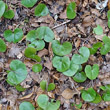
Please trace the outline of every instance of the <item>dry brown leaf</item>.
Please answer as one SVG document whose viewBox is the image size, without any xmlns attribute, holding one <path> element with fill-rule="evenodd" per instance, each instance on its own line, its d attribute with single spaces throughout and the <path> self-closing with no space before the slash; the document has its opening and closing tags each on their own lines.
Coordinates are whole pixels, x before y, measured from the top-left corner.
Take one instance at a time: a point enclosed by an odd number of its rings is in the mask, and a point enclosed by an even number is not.
<svg viewBox="0 0 110 110">
<path fill-rule="evenodd" d="M 43 56 L 48 55 L 48 50 L 44 48 L 44 49 L 38 52 L 38 56 L 42 57 Z"/>
<path fill-rule="evenodd" d="M 19 100 L 23 100 L 30 99 L 33 95 L 33 93 L 31 93 L 23 97 L 16 99 Z"/>
</svg>

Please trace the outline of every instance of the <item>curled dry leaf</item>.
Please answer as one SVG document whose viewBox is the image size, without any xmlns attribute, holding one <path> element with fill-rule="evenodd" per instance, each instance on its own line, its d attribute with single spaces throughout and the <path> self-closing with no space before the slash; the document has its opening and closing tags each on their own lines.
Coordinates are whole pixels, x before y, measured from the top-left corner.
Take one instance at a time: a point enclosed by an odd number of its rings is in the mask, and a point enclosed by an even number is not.
<svg viewBox="0 0 110 110">
<path fill-rule="evenodd" d="M 17 99 L 19 100 L 23 100 L 30 99 L 33 95 L 33 93 L 31 93 L 23 97 Z"/>
</svg>

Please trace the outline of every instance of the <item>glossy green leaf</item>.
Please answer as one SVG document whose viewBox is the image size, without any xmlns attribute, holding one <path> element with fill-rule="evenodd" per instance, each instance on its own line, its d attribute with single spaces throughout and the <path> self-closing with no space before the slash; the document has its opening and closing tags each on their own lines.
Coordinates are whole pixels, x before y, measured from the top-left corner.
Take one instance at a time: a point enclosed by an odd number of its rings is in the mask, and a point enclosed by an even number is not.
<svg viewBox="0 0 110 110">
<path fill-rule="evenodd" d="M 72 77 L 74 81 L 79 83 L 84 82 L 87 78 L 84 72 L 79 72 L 77 73 Z"/>
<path fill-rule="evenodd" d="M 90 103 L 95 103 L 96 104 L 100 103 L 102 99 L 100 95 L 97 93 L 96 94 L 95 100 L 94 100 Z"/>
<path fill-rule="evenodd" d="M 35 110 L 34 106 L 29 102 L 22 102 L 19 107 L 19 110 Z"/>
<path fill-rule="evenodd" d="M 109 38 L 106 36 L 105 35 L 102 39 L 102 40 L 104 44 L 101 48 L 100 53 L 101 51 L 101 55 L 106 55 L 110 50 L 110 38 Z"/>
<path fill-rule="evenodd" d="M 5 52 L 6 50 L 6 45 L 4 41 L 0 38 L 0 52 Z"/>
<path fill-rule="evenodd" d="M 2 1 L 0 1 L 0 19 L 2 17 L 5 11 L 5 3 Z"/>
<path fill-rule="evenodd" d="M 54 83 L 50 83 L 48 86 L 48 90 L 47 88 L 48 92 L 49 92 L 55 89 L 55 84 Z"/>
<path fill-rule="evenodd" d="M 32 67 L 33 72 L 38 73 L 39 71 L 40 73 L 42 69 L 42 65 L 40 64 L 34 64 Z"/>
<path fill-rule="evenodd" d="M 80 55 L 78 54 L 74 54 L 72 58 L 73 63 L 76 64 L 82 64 L 86 62 L 87 62 L 88 59 L 90 55 L 90 52 L 88 48 L 86 47 L 81 47 L 79 50 Z"/>
<path fill-rule="evenodd" d="M 37 55 L 36 54 L 36 49 L 31 47 L 29 47 L 25 49 L 24 55 L 28 58 L 34 59 L 35 60 L 39 62 L 41 61 L 41 58 Z"/>
<path fill-rule="evenodd" d="M 62 72 L 63 72 L 69 69 L 70 65 L 70 60 L 67 56 L 61 57 L 55 56 L 52 61 L 53 65 L 57 70 L 57 71 Z"/>
<path fill-rule="evenodd" d="M 36 48 L 37 51 L 42 50 L 45 46 L 45 42 L 42 40 L 35 40 L 30 44 L 27 46 L 30 47 Z"/>
<path fill-rule="evenodd" d="M 28 73 L 26 68 L 25 64 L 18 60 L 14 60 L 10 63 L 10 67 L 11 71 L 10 71 L 7 76 L 7 80 L 13 84 L 17 85 L 18 84 L 22 82 L 22 81 L 26 79 Z"/>
<path fill-rule="evenodd" d="M 90 65 L 86 65 L 85 70 L 86 76 L 91 80 L 97 79 L 95 78 L 98 76 L 99 72 L 99 66 L 96 64 L 94 64 L 92 68 Z"/>
<path fill-rule="evenodd" d="M 13 10 L 8 10 L 4 12 L 3 16 L 8 19 L 12 19 L 15 15 Z"/>
<path fill-rule="evenodd" d="M 104 91 L 110 91 L 110 84 L 107 85 L 99 87 L 101 88 L 99 89 L 102 89 Z"/>
<path fill-rule="evenodd" d="M 23 38 L 23 33 L 22 29 L 18 28 L 16 28 L 13 33 L 11 30 L 6 30 L 4 33 L 4 38 L 9 42 L 17 43 L 18 42 Z"/>
<path fill-rule="evenodd" d="M 40 86 L 42 90 L 46 90 L 46 83 L 48 83 L 44 80 L 43 79 L 40 83 Z"/>
<path fill-rule="evenodd" d="M 74 19 L 76 16 L 75 7 L 76 9 L 76 3 L 75 2 L 71 2 L 67 7 L 67 13 L 66 11 L 67 15 L 67 18 L 70 19 Z"/>
<path fill-rule="evenodd" d="M 103 28 L 99 25 L 97 25 L 97 27 L 93 29 L 94 33 L 97 35 L 102 35 L 103 33 Z"/>
<path fill-rule="evenodd" d="M 61 46 L 60 41 L 56 40 L 55 39 L 52 43 L 52 49 L 55 54 L 59 56 L 63 56 L 69 54 L 72 50 L 72 44 L 69 42 L 64 42 Z"/>
<path fill-rule="evenodd" d="M 79 67 L 79 65 L 75 64 L 71 61 L 71 63 L 69 69 L 66 71 L 62 73 L 67 76 L 72 76 L 78 71 Z"/>
<path fill-rule="evenodd" d="M 15 86 L 16 90 L 19 90 L 17 91 L 22 92 L 26 90 L 26 88 L 24 88 L 20 85 L 19 84 Z"/>
<path fill-rule="evenodd" d="M 52 41 L 54 38 L 54 34 L 52 30 L 48 27 L 44 26 L 37 28 L 36 32 L 38 40 L 39 39 L 43 39 L 47 42 L 52 42 Z"/>
<path fill-rule="evenodd" d="M 88 90 L 83 90 L 81 96 L 84 101 L 90 102 L 94 100 L 95 100 L 96 96 L 96 91 L 92 88 L 88 88 Z"/>
<path fill-rule="evenodd" d="M 29 8 L 34 6 L 38 0 L 21 0 L 21 4 L 26 7 Z"/>
<path fill-rule="evenodd" d="M 103 46 L 102 43 L 103 42 L 98 42 L 91 47 L 93 48 L 89 48 L 90 52 L 91 55 L 96 53 L 98 49 L 99 48 Z"/>
<path fill-rule="evenodd" d="M 104 101 L 110 101 L 110 91 L 106 91 L 108 92 L 103 93 L 102 98 Z"/>
<path fill-rule="evenodd" d="M 42 3 L 41 3 L 38 5 L 37 6 L 35 9 L 35 16 L 39 16 L 37 17 L 42 16 L 46 16 L 49 12 L 49 11 L 46 5 Z"/>
<path fill-rule="evenodd" d="M 107 13 L 108 22 L 108 26 L 110 29 L 110 11 L 109 9 Z"/>
<path fill-rule="evenodd" d="M 40 107 L 45 110 L 46 110 L 46 107 L 47 109 L 49 99 L 47 95 L 41 94 L 43 95 L 40 95 L 37 99 L 37 103 L 39 106 Z"/>
</svg>

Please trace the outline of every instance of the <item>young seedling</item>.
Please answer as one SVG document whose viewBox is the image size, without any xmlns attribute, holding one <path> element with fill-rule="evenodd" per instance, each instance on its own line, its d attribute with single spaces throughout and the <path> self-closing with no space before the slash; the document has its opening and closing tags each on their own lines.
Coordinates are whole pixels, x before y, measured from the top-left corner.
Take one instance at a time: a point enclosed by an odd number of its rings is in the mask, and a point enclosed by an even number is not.
<svg viewBox="0 0 110 110">
<path fill-rule="evenodd" d="M 54 83 L 50 83 L 48 86 L 47 91 L 49 92 L 55 89 L 55 84 Z"/>
<path fill-rule="evenodd" d="M 50 103 L 49 100 L 49 99 L 47 95 L 43 94 L 41 95 L 37 98 L 37 102 L 40 108 L 41 108 L 45 110 L 58 110 L 60 106 L 60 101 L 53 102 L 54 100 L 52 98 Z"/>
<path fill-rule="evenodd" d="M 96 79 L 99 73 L 99 66 L 96 64 L 94 64 L 92 68 L 90 65 L 86 65 L 85 70 L 86 76 L 91 80 L 92 80 Z"/>
<path fill-rule="evenodd" d="M 38 0 L 21 0 L 21 4 L 26 7 L 28 8 L 32 7 L 36 4 Z"/>
<path fill-rule="evenodd" d="M 18 28 L 16 28 L 13 33 L 11 30 L 5 30 L 4 34 L 4 38 L 9 42 L 17 43 L 18 42 L 23 38 L 23 33 L 22 29 Z"/>
<path fill-rule="evenodd" d="M 5 52 L 6 50 L 6 45 L 4 41 L 0 38 L 0 52 Z"/>
<path fill-rule="evenodd" d="M 88 48 L 86 47 L 82 47 L 79 49 L 79 53 L 82 55 L 76 54 L 75 53 L 72 57 L 72 60 L 74 64 L 82 64 L 86 62 L 87 62 L 88 59 L 90 55 L 90 52 Z"/>
<path fill-rule="evenodd" d="M 69 57 L 66 56 L 62 57 L 55 56 L 52 61 L 53 65 L 57 70 L 57 71 L 62 72 L 64 72 L 68 70 L 70 66 L 70 61 Z"/>
<path fill-rule="evenodd" d="M 71 2 L 67 7 L 67 12 L 66 12 L 68 20 L 69 19 L 74 19 L 76 16 L 75 7 L 76 9 L 76 3 L 75 2 Z"/>
<path fill-rule="evenodd" d="M 40 73 L 42 69 L 42 65 L 40 64 L 34 64 L 32 67 L 33 72 L 38 73 L 39 71 Z"/>
<path fill-rule="evenodd" d="M 109 9 L 107 13 L 108 22 L 108 26 L 110 29 L 110 11 Z"/>
<path fill-rule="evenodd" d="M 35 16 L 39 17 L 40 16 L 46 16 L 49 12 L 49 11 L 46 5 L 42 3 L 38 5 L 35 9 Z"/>
<path fill-rule="evenodd" d="M 7 81 L 10 85 L 10 83 L 16 85 L 20 84 L 22 81 L 26 79 L 28 73 L 26 68 L 25 64 L 18 60 L 13 60 L 10 64 L 10 71 L 7 76 Z"/>
<path fill-rule="evenodd" d="M 102 35 L 103 33 L 103 28 L 99 25 L 97 25 L 97 27 L 93 29 L 94 33 L 97 35 Z"/>
<path fill-rule="evenodd" d="M 46 89 L 47 82 L 44 80 L 43 79 L 40 83 L 40 85 L 41 89 L 45 91 Z"/>
<path fill-rule="evenodd" d="M 41 61 L 41 58 L 37 55 L 36 54 L 36 49 L 31 47 L 29 47 L 25 49 L 24 55 L 28 58 L 30 58 L 39 62 Z"/>
<path fill-rule="evenodd" d="M 22 102 L 19 107 L 19 110 L 35 110 L 34 106 L 29 102 Z"/>
<path fill-rule="evenodd" d="M 72 44 L 69 42 L 64 42 L 61 46 L 60 41 L 56 40 L 55 39 L 52 43 L 52 49 L 55 54 L 59 56 L 63 56 L 69 54 L 72 50 Z"/>
</svg>

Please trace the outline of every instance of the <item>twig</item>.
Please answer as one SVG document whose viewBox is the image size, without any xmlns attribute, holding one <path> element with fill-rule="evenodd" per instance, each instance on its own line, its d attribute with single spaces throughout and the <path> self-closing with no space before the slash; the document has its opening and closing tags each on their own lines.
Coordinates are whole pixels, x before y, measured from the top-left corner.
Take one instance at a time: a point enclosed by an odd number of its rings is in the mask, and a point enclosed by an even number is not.
<svg viewBox="0 0 110 110">
<path fill-rule="evenodd" d="M 72 20 L 68 20 L 64 22 L 53 27 L 52 29 L 54 29 L 61 26 L 66 24 L 70 22 Z"/>
</svg>

